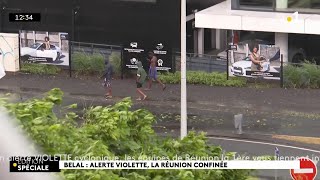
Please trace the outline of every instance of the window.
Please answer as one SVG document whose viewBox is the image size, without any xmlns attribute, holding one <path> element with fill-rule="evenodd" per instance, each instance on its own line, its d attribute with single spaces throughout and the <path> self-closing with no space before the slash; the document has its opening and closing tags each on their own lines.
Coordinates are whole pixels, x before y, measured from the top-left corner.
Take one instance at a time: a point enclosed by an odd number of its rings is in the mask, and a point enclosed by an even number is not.
<svg viewBox="0 0 320 180">
<path fill-rule="evenodd" d="M 288 0 L 280 2 L 280 0 L 275 0 L 278 4 L 277 5 L 276 10 L 279 11 L 292 11 L 309 12 L 320 12 L 320 0 Z M 279 1 L 279 4 L 278 2 Z"/>
<path fill-rule="evenodd" d="M 50 45 L 50 49 L 52 50 L 56 50 L 56 47 L 54 45 Z"/>
<path fill-rule="evenodd" d="M 263 11 L 267 11 L 288 12 L 295 12 L 297 11 L 303 13 L 313 13 L 320 14 L 320 0 L 232 0 L 232 9 L 244 10 Z"/>
<path fill-rule="evenodd" d="M 41 46 L 38 46 L 40 47 L 36 50 L 42 50 L 46 49 L 46 47 L 44 43 L 43 42 Z"/>
<path fill-rule="evenodd" d="M 30 47 L 30 48 L 35 49 L 37 49 L 39 47 L 40 43 L 34 43 L 36 44 L 32 44 Z"/>
<path fill-rule="evenodd" d="M 320 8 L 319 5 L 320 5 L 320 1 L 318 0 L 288 0 L 288 8 L 305 8 L 316 9 Z"/>
<path fill-rule="evenodd" d="M 273 0 L 239 0 L 239 5 L 241 6 L 245 6 L 260 7 L 268 7 L 272 8 L 273 6 Z"/>
</svg>

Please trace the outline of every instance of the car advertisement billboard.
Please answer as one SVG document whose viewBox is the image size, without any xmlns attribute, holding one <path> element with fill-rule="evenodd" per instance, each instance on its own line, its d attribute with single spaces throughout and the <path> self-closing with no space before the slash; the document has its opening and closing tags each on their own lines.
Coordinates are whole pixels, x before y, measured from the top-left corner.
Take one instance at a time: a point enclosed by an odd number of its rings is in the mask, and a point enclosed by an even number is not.
<svg viewBox="0 0 320 180">
<path fill-rule="evenodd" d="M 245 45 L 244 47 L 240 47 L 235 50 L 229 50 L 228 62 L 229 66 L 229 76 L 247 77 L 251 78 L 256 77 L 260 77 L 265 79 L 269 79 L 280 80 L 281 61 L 280 60 L 280 48 L 273 45 L 259 44 L 258 45 L 252 46 Z M 239 52 L 243 50 L 245 52 Z"/>
<path fill-rule="evenodd" d="M 19 34 L 11 33 L 0 33 L 0 78 L 4 77 L 6 71 L 11 72 L 15 72 L 19 71 Z"/>
<path fill-rule="evenodd" d="M 69 48 L 68 33 L 60 32 L 50 32 L 38 31 L 20 30 L 20 58 L 22 62 L 30 62 L 37 63 L 50 64 L 64 66 L 69 66 Z"/>
<path fill-rule="evenodd" d="M 139 42 L 134 41 L 125 44 L 123 55 L 125 66 L 129 69 L 137 69 L 137 62 L 140 61 L 142 62 L 144 67 L 146 67 L 147 66 L 146 61 L 145 48 L 143 44 Z"/>
</svg>

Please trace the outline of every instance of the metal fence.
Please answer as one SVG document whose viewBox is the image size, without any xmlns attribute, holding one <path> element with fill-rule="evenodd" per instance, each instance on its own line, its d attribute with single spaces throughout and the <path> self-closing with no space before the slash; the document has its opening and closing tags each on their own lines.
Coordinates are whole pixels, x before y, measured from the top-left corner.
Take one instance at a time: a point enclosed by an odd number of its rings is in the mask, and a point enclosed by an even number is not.
<svg viewBox="0 0 320 180">
<path fill-rule="evenodd" d="M 90 54 L 99 53 L 108 56 L 112 53 L 114 52 L 119 53 L 121 53 L 122 49 L 122 47 L 118 45 L 99 44 L 92 43 L 80 42 L 70 41 L 71 45 L 71 54 L 79 52 L 82 53 L 86 53 Z"/>
<path fill-rule="evenodd" d="M 205 54 L 187 53 L 187 71 L 194 71 L 217 72 L 227 72 L 227 62 L 224 60 L 218 60 L 216 55 Z M 71 69 L 73 70 L 72 64 L 75 60 L 74 56 L 78 53 L 82 53 L 91 55 L 98 54 L 102 54 L 106 60 L 113 52 L 122 57 L 123 50 L 122 46 L 118 45 L 98 44 L 93 43 L 81 42 L 70 41 L 70 56 L 71 60 L 70 61 Z M 173 72 L 180 71 L 181 59 L 181 52 L 174 52 L 172 55 L 172 66 Z M 122 70 L 125 71 L 127 70 Z"/>
<path fill-rule="evenodd" d="M 70 73 L 70 77 L 71 75 L 71 70 L 78 70 L 79 68 L 82 64 L 85 66 L 90 66 L 90 71 L 94 71 L 95 70 L 100 72 L 102 71 L 104 67 L 104 63 L 105 59 L 109 59 L 112 53 L 113 54 L 117 55 L 120 59 L 122 55 L 122 46 L 118 45 L 98 44 L 94 43 L 80 42 L 70 41 Z M 86 57 L 88 55 L 92 56 L 90 58 Z M 87 60 L 89 61 L 85 61 L 84 58 Z M 91 55 L 96 55 L 94 56 Z"/>
<path fill-rule="evenodd" d="M 196 71 L 215 72 L 226 72 L 227 70 L 227 61 L 223 60 L 218 60 L 216 55 L 203 54 L 187 53 L 187 57 L 186 62 L 188 72 L 189 71 Z M 175 51 L 173 59 L 174 57 L 175 67 L 176 71 L 180 71 L 181 67 L 180 68 L 181 60 L 181 54 L 180 52 L 176 52 Z"/>
</svg>

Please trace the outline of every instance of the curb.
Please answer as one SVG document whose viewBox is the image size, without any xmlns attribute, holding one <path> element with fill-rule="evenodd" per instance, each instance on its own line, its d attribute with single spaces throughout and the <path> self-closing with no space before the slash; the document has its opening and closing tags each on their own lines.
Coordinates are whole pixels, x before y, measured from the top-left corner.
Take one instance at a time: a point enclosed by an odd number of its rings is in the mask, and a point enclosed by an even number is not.
<svg viewBox="0 0 320 180">
<path fill-rule="evenodd" d="M 251 133 L 236 134 L 236 132 L 235 131 L 231 131 L 225 130 L 227 131 L 215 130 L 194 130 L 198 133 L 203 132 L 205 132 L 208 138 L 224 138 L 228 139 L 241 140 L 257 142 L 275 144 L 283 145 L 287 146 L 291 146 L 303 149 L 307 149 L 315 151 L 319 151 L 320 147 L 320 145 L 309 144 L 297 142 L 278 139 L 275 139 L 271 137 L 273 136 L 269 134 Z M 159 129 L 155 128 L 155 132 L 161 136 L 174 136 L 179 138 L 180 134 L 176 135 L 169 132 L 167 133 L 161 132 L 161 129 Z M 179 129 L 173 129 L 178 131 L 175 132 L 181 132 L 177 130 Z M 168 128 L 165 130 L 174 130 L 172 129 L 168 129 Z"/>
</svg>

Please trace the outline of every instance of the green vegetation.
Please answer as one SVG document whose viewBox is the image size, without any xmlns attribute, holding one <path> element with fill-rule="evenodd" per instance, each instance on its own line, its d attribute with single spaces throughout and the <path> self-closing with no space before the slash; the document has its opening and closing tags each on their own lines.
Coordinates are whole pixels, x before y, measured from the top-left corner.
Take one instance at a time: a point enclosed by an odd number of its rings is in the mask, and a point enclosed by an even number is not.
<svg viewBox="0 0 320 180">
<path fill-rule="evenodd" d="M 242 78 L 230 77 L 228 81 L 227 79 L 227 75 L 226 73 L 222 73 L 214 72 L 210 73 L 198 71 L 187 71 L 187 83 L 192 84 L 199 84 L 213 86 L 220 86 L 237 87 L 241 87 L 246 86 L 246 79 Z M 172 84 L 176 84 L 180 83 L 181 75 L 180 71 L 175 73 L 169 73 L 160 75 L 160 80 L 164 82 L 165 83 Z"/>
<path fill-rule="evenodd" d="M 311 63 L 304 63 L 300 66 L 294 65 L 289 65 L 284 67 L 284 75 L 283 73 L 284 81 L 284 86 L 290 88 L 320 88 L 320 70 L 319 66 L 316 65 Z"/>
<path fill-rule="evenodd" d="M 75 52 L 72 56 L 72 66 L 73 70 L 75 70 L 77 74 L 88 75 L 99 73 L 99 74 L 103 73 L 105 66 L 104 64 L 105 60 L 103 55 L 98 53 L 91 54 Z"/>
<path fill-rule="evenodd" d="M 220 147 L 209 145 L 204 133 L 197 134 L 193 132 L 189 133 L 187 137 L 182 140 L 169 138 L 161 138 L 157 136 L 151 126 L 155 122 L 155 118 L 148 110 L 140 109 L 135 111 L 131 110 L 132 103 L 129 98 L 124 99 L 113 106 L 103 107 L 102 106 L 92 107 L 84 110 L 84 115 L 80 116 L 74 112 L 75 104 L 65 107 L 61 107 L 63 93 L 58 89 L 52 89 L 43 99 L 32 99 L 24 102 L 14 103 L 2 102 L 5 107 L 18 119 L 20 125 L 41 149 L 44 153 L 52 155 L 57 154 L 72 154 L 73 156 L 84 157 L 88 156 L 95 157 L 107 156 L 111 158 L 116 156 L 123 160 L 126 155 L 137 159 L 140 157 L 165 157 L 172 158 L 177 155 L 185 158 L 188 154 L 192 156 L 205 157 L 209 156 L 214 157 L 221 157 L 224 153 Z M 248 178 L 251 171 L 247 170 L 223 170 L 214 169 L 210 170 L 64 170 L 59 174 L 67 180 L 113 180 L 168 179 L 199 180 L 204 179 L 227 180 L 244 180 Z M 66 115 L 62 118 L 57 117 L 52 110 L 55 107 L 60 107 L 60 111 Z M 225 153 L 224 157 L 228 156 L 231 160 L 234 153 Z M 78 120 L 85 121 L 79 125 Z"/>
<path fill-rule="evenodd" d="M 56 75 L 62 70 L 59 67 L 52 65 L 43 64 L 29 63 L 23 63 L 21 66 L 21 71 L 33 74 L 46 75 Z"/>
<path fill-rule="evenodd" d="M 118 53 L 113 53 L 109 56 L 109 60 L 110 62 L 113 66 L 114 71 L 115 75 L 121 75 L 121 59 L 120 55 L 116 54 Z"/>
<path fill-rule="evenodd" d="M 103 54 L 97 53 L 92 54 L 88 53 L 81 52 L 77 52 L 72 55 L 72 66 L 73 70 L 75 70 L 77 74 L 87 75 L 98 74 L 96 73 L 101 74 L 104 72 L 105 68 L 105 58 Z M 112 53 L 109 57 L 109 60 L 113 65 L 116 75 L 119 75 L 121 72 L 121 60 L 120 56 L 116 53 Z"/>
</svg>

